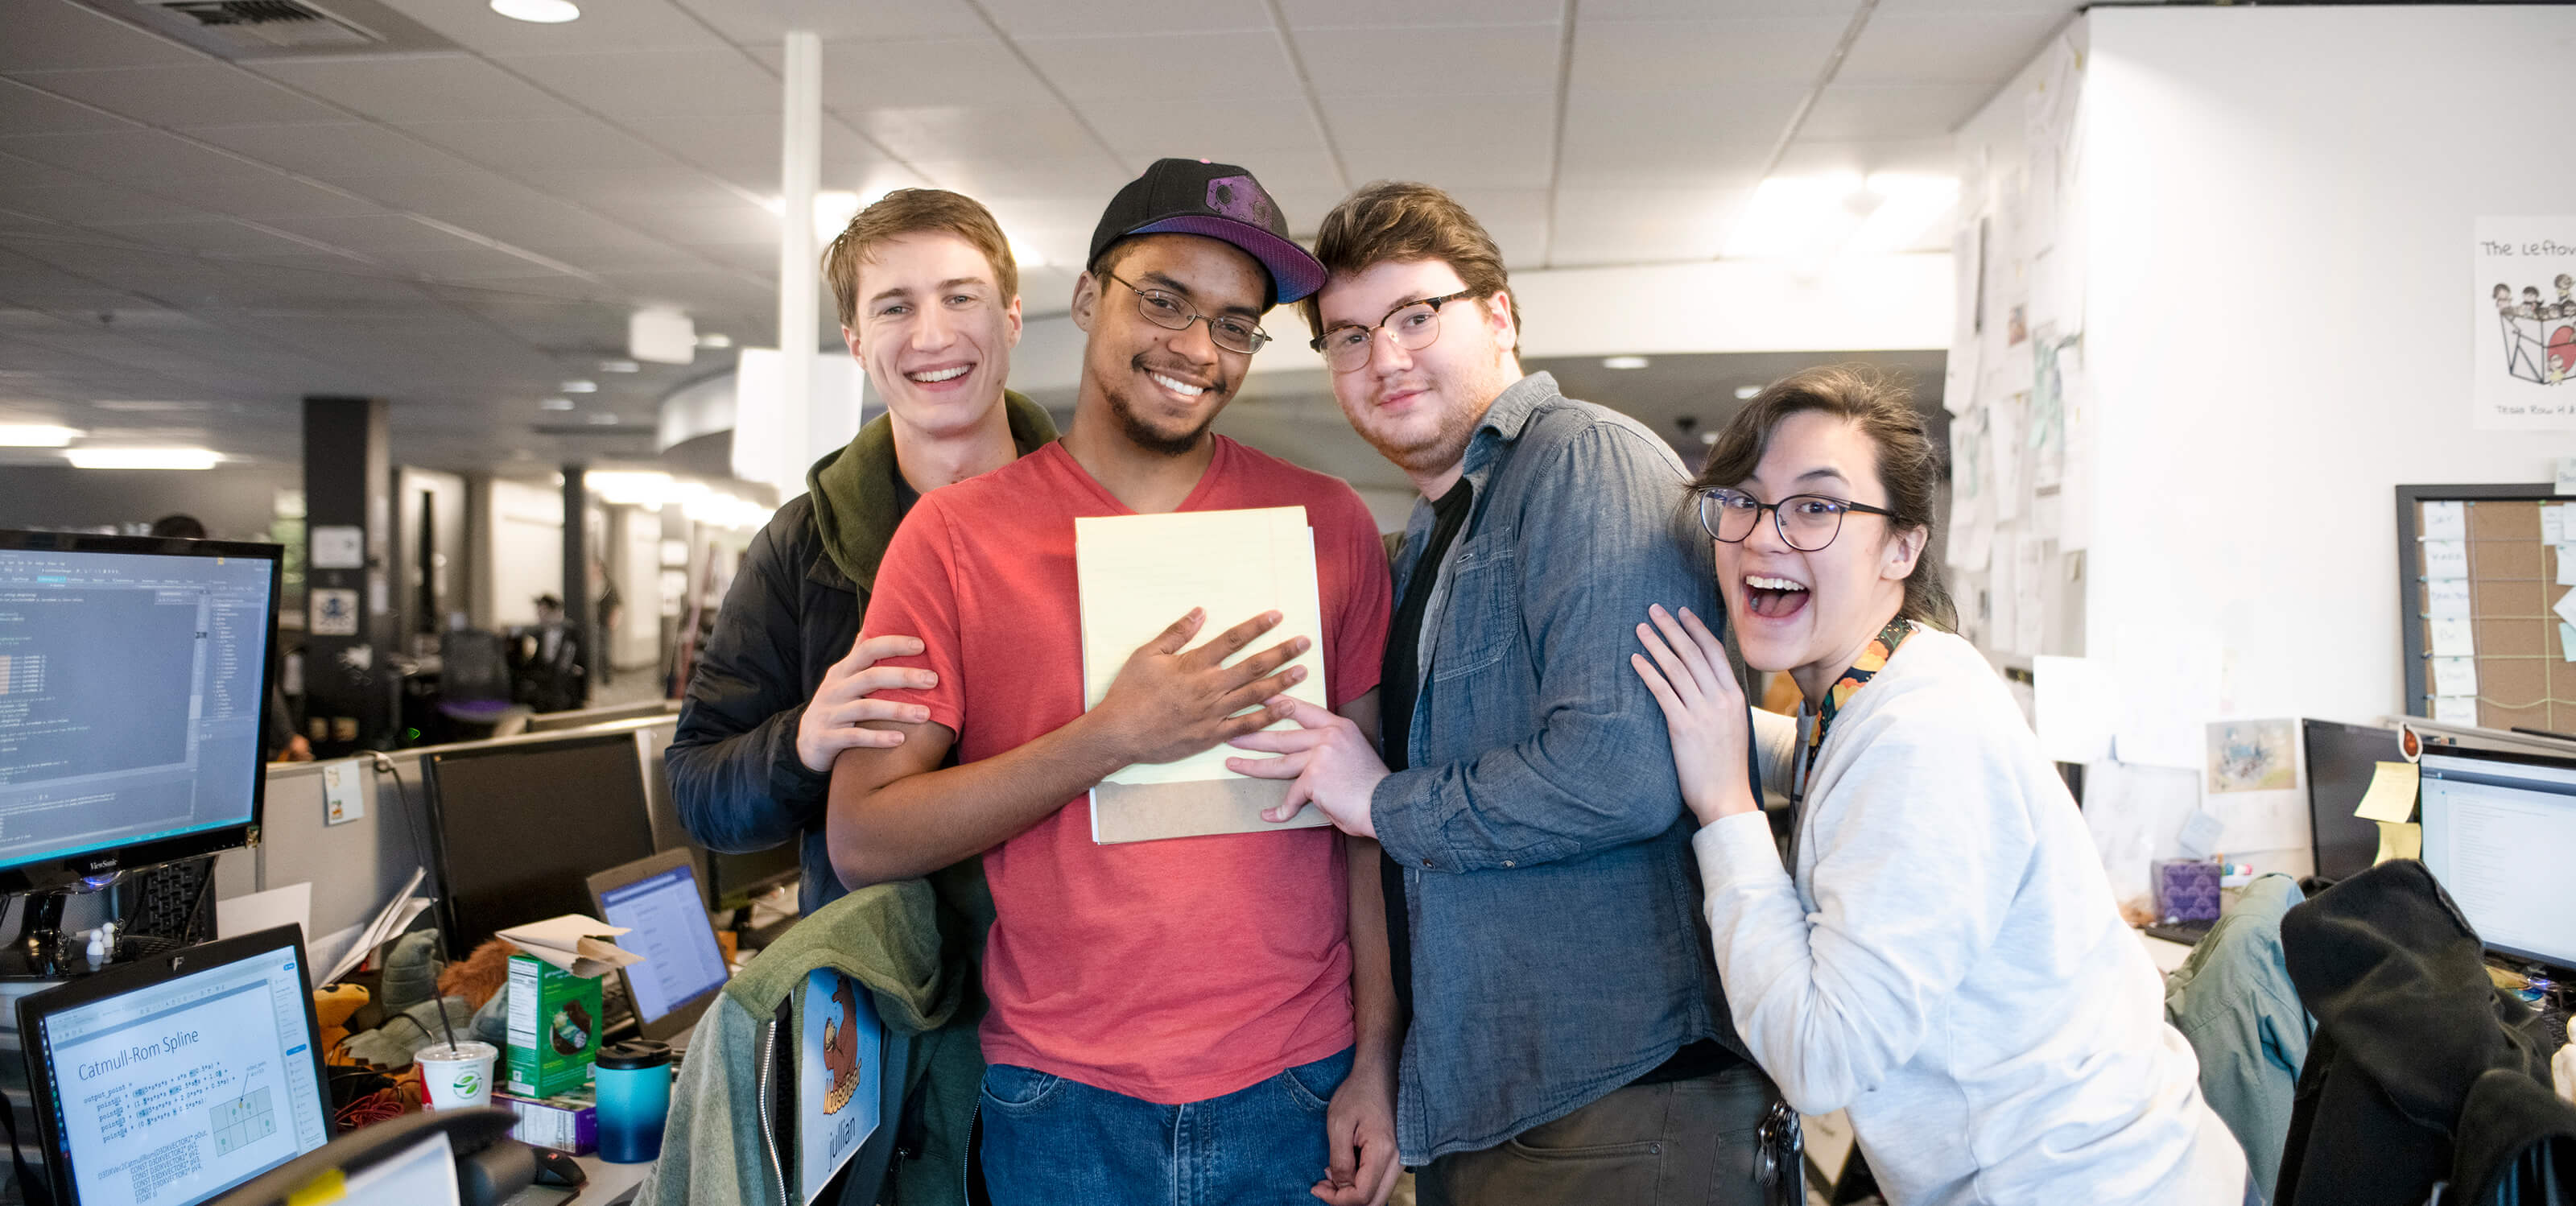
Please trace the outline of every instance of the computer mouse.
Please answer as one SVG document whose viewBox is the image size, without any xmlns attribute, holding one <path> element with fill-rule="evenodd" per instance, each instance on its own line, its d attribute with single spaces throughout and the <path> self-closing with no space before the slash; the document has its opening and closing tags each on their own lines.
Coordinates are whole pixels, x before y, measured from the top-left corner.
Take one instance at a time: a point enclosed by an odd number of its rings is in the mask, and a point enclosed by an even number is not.
<svg viewBox="0 0 2576 1206">
<path fill-rule="evenodd" d="M 542 1186 L 577 1187 L 586 1183 L 587 1176 L 573 1155 L 553 1148 L 535 1147 L 537 1169 L 534 1183 Z"/>
</svg>

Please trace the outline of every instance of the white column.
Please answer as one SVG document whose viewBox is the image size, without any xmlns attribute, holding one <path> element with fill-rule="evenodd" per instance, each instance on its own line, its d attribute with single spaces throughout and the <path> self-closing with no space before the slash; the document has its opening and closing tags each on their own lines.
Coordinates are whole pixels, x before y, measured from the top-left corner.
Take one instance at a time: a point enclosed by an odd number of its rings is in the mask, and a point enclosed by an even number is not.
<svg viewBox="0 0 2576 1206">
<path fill-rule="evenodd" d="M 790 480 L 800 477 L 819 451 L 809 447 L 820 276 L 813 217 L 815 195 L 819 187 L 820 39 L 813 32 L 789 32 L 784 37 L 782 132 L 782 220 L 779 309 L 781 364 L 779 408 L 783 469 Z"/>
</svg>

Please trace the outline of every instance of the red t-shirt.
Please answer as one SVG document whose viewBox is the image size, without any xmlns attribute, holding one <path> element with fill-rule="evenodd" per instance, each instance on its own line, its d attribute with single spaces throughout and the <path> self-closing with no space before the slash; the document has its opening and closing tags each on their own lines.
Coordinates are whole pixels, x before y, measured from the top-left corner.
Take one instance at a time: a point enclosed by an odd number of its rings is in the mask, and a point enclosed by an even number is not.
<svg viewBox="0 0 2576 1206">
<path fill-rule="evenodd" d="M 990 1008 L 980 1031 L 987 1061 L 1023 1065 L 1138 1098 L 1171 1105 L 1223 1096 L 1352 1043 L 1347 867 L 1337 835 L 1328 827 L 1104 845 L 1093 842 L 1086 794 L 983 856 L 997 913 L 982 968 Z M 1073 519 L 1133 513 L 1053 443 L 1011 465 L 925 495 L 901 525 L 882 562 L 865 615 L 865 633 L 918 635 L 928 652 L 890 664 L 927 666 L 940 676 L 934 690 L 880 692 L 878 697 L 921 704 L 956 734 L 960 763 L 996 756 L 1064 726 L 1085 710 Z M 1390 615 L 1390 581 L 1375 522 L 1343 481 L 1298 467 L 1217 436 L 1213 462 L 1179 511 L 1304 506 L 1315 537 L 1327 695 L 1335 709 L 1375 688 Z M 1201 639 L 1247 617 L 1210 616 Z M 1193 603 L 1173 600 L 1174 620 Z"/>
</svg>

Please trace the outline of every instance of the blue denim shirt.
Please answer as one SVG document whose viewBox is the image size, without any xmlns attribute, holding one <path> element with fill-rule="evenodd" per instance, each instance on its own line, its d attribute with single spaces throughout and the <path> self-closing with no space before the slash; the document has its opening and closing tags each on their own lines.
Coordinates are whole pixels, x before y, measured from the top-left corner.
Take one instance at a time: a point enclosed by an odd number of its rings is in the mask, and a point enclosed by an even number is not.
<svg viewBox="0 0 2576 1206">
<path fill-rule="evenodd" d="M 1408 735 L 1413 768 L 1387 777 L 1372 796 L 1379 842 L 1404 869 L 1414 1008 L 1400 1064 L 1396 1140 L 1405 1164 L 1493 1146 L 1625 1086 L 1692 1041 L 1709 1037 L 1744 1055 L 1726 1010 L 1701 910 L 1701 889 L 1663 715 L 1627 661 L 1650 603 L 1720 619 L 1709 546 L 1687 519 L 1685 470 L 1671 449 L 1638 422 L 1563 396 L 1548 374 L 1519 380 L 1494 401 L 1464 452 L 1463 477 L 1475 485 L 1476 512 L 1448 553 L 1423 620 L 1420 694 Z M 1418 564 L 1432 520 L 1428 502 L 1416 505 L 1396 567 L 1398 598 Z"/>
</svg>

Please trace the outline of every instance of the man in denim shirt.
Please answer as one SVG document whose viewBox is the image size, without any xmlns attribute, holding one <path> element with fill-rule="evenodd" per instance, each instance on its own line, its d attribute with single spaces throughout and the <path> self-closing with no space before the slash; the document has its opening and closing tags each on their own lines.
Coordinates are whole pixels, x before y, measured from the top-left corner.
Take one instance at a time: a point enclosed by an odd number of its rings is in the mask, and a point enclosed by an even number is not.
<svg viewBox="0 0 2576 1206">
<path fill-rule="evenodd" d="M 1691 834 L 1656 707 L 1626 662 L 1650 603 L 1719 616 L 1707 541 L 1680 533 L 1687 474 L 1670 448 L 1634 420 L 1560 395 L 1551 377 L 1520 370 L 1516 313 L 1494 241 L 1453 199 L 1427 185 L 1382 182 L 1359 191 L 1325 218 L 1316 249 L 1330 276 L 1306 312 L 1347 419 L 1422 490 L 1395 567 L 1398 602 L 1383 668 L 1384 755 L 1350 721 L 1298 704 L 1303 731 L 1252 733 L 1234 744 L 1284 758 L 1231 760 L 1242 772 L 1299 780 L 1275 820 L 1311 798 L 1346 832 L 1375 837 L 1384 849 L 1393 969 L 1406 1029 L 1398 1072 L 1397 1147 L 1406 1164 L 1420 1166 L 1424 1203 L 1761 1202 L 1756 1133 L 1777 1094 L 1733 1033 L 1703 926 Z"/>
</svg>

